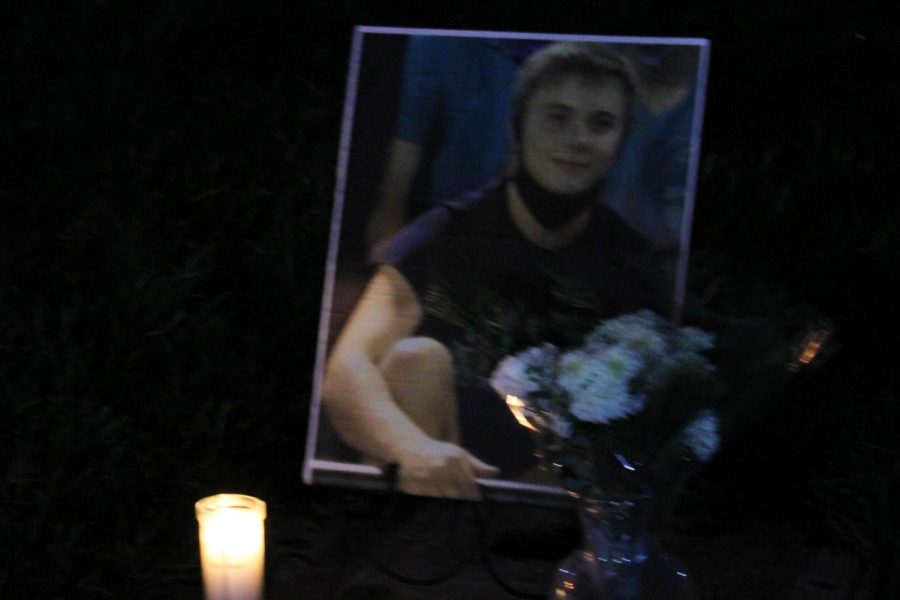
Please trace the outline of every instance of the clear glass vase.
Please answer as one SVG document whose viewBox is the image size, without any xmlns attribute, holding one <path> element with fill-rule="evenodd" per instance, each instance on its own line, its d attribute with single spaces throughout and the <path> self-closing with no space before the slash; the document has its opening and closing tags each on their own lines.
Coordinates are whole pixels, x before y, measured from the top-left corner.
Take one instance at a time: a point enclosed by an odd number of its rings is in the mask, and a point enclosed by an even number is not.
<svg viewBox="0 0 900 600">
<path fill-rule="evenodd" d="M 548 598 L 556 600 L 693 600 L 697 598 L 691 578 L 677 559 L 661 547 L 655 534 L 659 506 L 651 494 L 643 494 L 634 498 L 602 499 L 579 497 L 578 507 L 583 529 L 582 545 L 563 560 L 557 568 Z"/>
</svg>

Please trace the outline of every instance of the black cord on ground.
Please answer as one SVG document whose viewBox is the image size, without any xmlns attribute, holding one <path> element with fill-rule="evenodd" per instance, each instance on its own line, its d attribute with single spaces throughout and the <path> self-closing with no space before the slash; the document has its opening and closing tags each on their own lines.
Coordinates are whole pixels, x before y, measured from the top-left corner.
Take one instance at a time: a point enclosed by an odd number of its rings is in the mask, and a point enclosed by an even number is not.
<svg viewBox="0 0 900 600">
<path fill-rule="evenodd" d="M 546 594 L 545 592 L 538 593 L 522 591 L 514 587 L 510 584 L 506 582 L 503 578 L 495 569 L 488 550 L 484 547 L 482 555 L 483 563 L 487 571 L 495 583 L 505 591 L 510 594 L 520 598 L 539 600 L 545 598 Z"/>
<path fill-rule="evenodd" d="M 456 558 L 446 569 L 436 575 L 428 577 L 417 577 L 404 573 L 389 565 L 377 555 L 370 542 L 363 535 L 363 550 L 376 569 L 391 578 L 403 584 L 419 586 L 435 585 L 449 580 L 458 575 L 478 556 L 493 581 L 508 594 L 528 600 L 538 600 L 544 597 L 545 590 L 534 592 L 518 588 L 506 580 L 496 567 L 492 553 L 487 543 L 490 519 L 485 504 L 419 498 L 413 500 L 421 504 L 427 502 L 448 502 L 450 522 L 446 524 L 447 534 L 444 544 Z M 399 491 L 397 486 L 399 469 L 399 465 L 390 464 L 384 470 L 388 492 L 382 510 L 374 517 L 377 527 L 375 532 L 379 539 L 385 539 L 404 515 L 400 511 L 404 502 L 408 502 L 412 499 Z M 461 513 L 468 508 L 474 509 L 475 521 L 474 531 L 476 535 L 471 546 L 471 550 L 466 554 L 462 544 L 458 544 L 461 530 L 459 524 Z"/>
<path fill-rule="evenodd" d="M 495 568 L 490 551 L 484 541 L 488 537 L 484 535 L 479 538 L 483 541 L 480 545 L 482 562 L 494 582 L 505 591 L 510 594 L 517 597 L 532 600 L 539 600 L 544 598 L 546 594 L 545 589 L 540 592 L 530 592 L 519 589 L 507 582 Z M 486 532 L 488 528 L 487 524 L 489 520 L 486 513 L 487 509 L 483 506 L 479 506 L 478 511 L 480 530 Z"/>
<path fill-rule="evenodd" d="M 461 550 L 454 542 L 452 534 L 458 530 L 459 513 L 462 508 L 461 504 L 452 505 L 451 521 L 448 527 L 446 545 L 455 556 L 456 560 L 444 571 L 437 575 L 430 577 L 414 577 L 400 572 L 384 563 L 376 554 L 369 543 L 365 542 L 363 546 L 367 556 L 372 562 L 375 568 L 393 579 L 405 584 L 420 586 L 434 585 L 448 580 L 454 577 L 464 570 L 466 566 L 472 562 L 474 557 L 474 551 L 468 556 L 463 555 Z M 395 462 L 385 466 L 385 477 L 388 490 L 387 498 L 382 513 L 375 518 L 382 527 L 378 530 L 387 532 L 400 515 L 394 514 L 407 497 L 399 491 L 397 486 L 399 467 Z M 425 502 L 424 498 L 419 501 Z"/>
</svg>

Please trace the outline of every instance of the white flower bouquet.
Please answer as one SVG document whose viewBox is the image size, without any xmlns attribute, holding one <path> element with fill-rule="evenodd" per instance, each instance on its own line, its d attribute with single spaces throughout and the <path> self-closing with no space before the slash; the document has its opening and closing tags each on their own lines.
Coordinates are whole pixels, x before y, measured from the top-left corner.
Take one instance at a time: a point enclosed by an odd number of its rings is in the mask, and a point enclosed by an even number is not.
<svg viewBox="0 0 900 600">
<path fill-rule="evenodd" d="M 575 493 L 586 493 L 596 486 L 607 487 L 615 480 L 647 485 L 672 475 L 677 466 L 690 462 L 707 462 L 718 450 L 721 422 L 712 402 L 718 393 L 714 366 L 705 353 L 714 347 L 713 335 L 693 327 L 675 327 L 654 312 L 644 310 L 603 321 L 587 335 L 582 346 L 564 350 L 547 343 L 504 358 L 491 376 L 490 385 L 505 398 L 519 421 L 537 432 L 544 453 L 561 471 L 564 486 Z"/>
</svg>

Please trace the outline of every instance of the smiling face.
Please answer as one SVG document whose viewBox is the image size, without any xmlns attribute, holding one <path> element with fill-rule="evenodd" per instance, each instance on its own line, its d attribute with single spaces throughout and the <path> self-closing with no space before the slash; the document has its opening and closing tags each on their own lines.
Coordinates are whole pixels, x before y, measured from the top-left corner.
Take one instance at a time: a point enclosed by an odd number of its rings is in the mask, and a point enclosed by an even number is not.
<svg viewBox="0 0 900 600">
<path fill-rule="evenodd" d="M 609 171 L 616 159 L 627 128 L 629 99 L 626 85 L 616 76 L 607 76 L 597 79 L 576 75 L 568 75 L 548 83 L 535 91 L 526 104 L 521 125 L 520 143 L 522 160 L 527 171 L 536 182 L 549 192 L 567 195 L 583 193 L 599 182 Z"/>
</svg>

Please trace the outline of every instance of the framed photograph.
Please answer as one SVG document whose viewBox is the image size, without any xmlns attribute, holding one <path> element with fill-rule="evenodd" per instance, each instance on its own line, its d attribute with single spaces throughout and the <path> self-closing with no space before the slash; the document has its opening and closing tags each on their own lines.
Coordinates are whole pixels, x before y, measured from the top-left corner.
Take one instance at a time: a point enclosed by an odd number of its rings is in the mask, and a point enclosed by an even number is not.
<svg viewBox="0 0 900 600">
<path fill-rule="evenodd" d="M 504 357 L 542 343 L 576 346 L 597 319 L 646 308 L 678 322 L 682 314 L 709 51 L 708 40 L 356 27 L 351 51 L 303 477 L 305 482 L 384 489 L 396 485 L 403 493 L 557 504 L 565 496 L 550 471 L 540 466 L 531 436 L 490 385 L 490 376 Z"/>
</svg>

